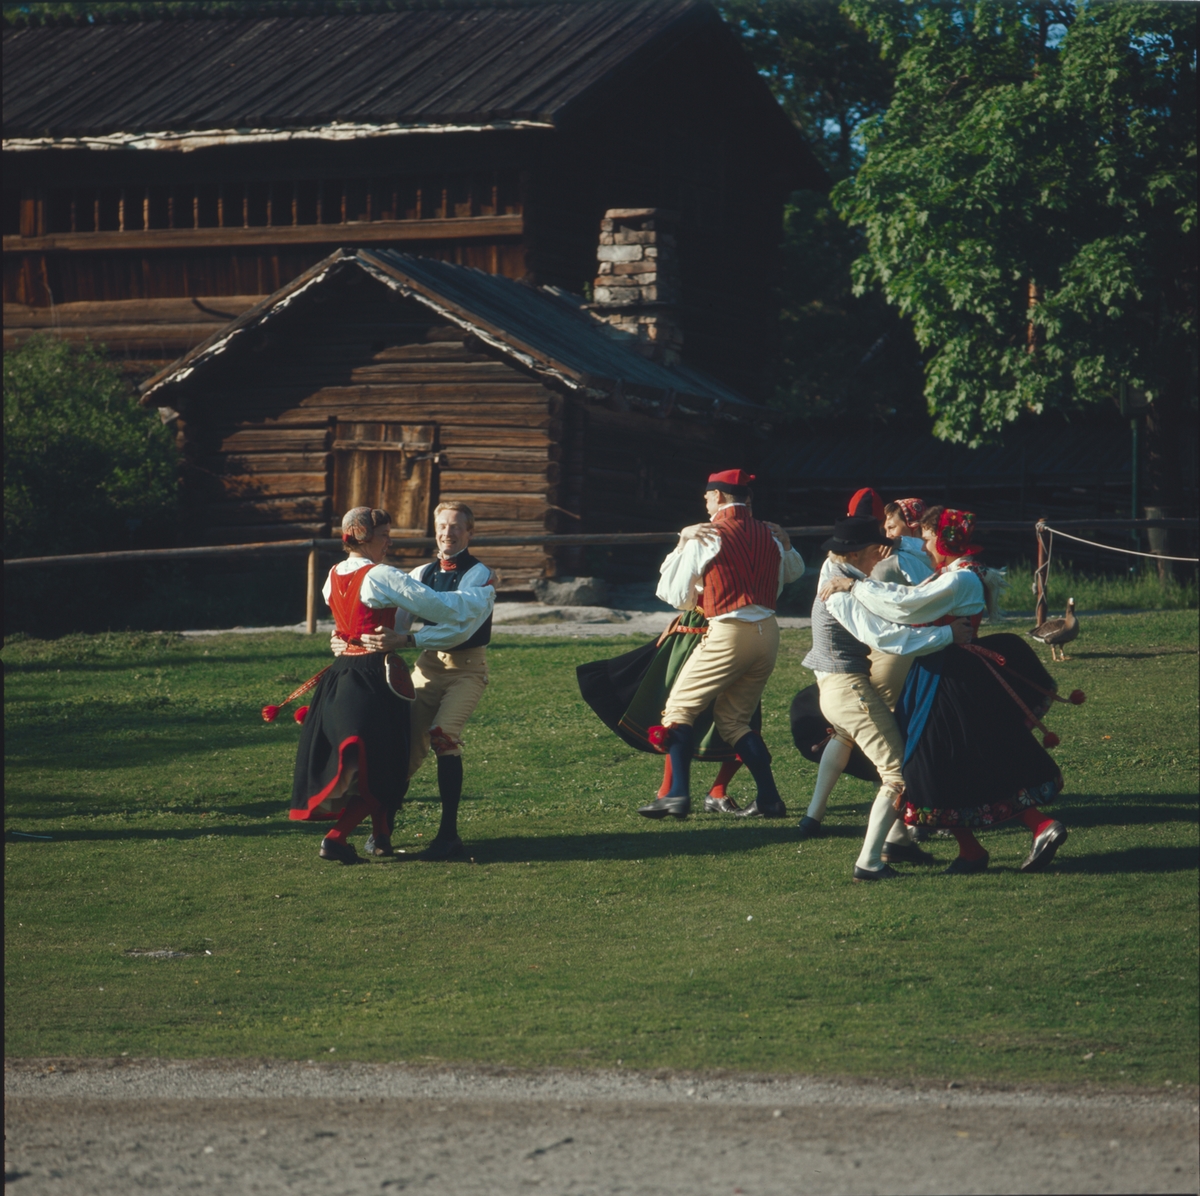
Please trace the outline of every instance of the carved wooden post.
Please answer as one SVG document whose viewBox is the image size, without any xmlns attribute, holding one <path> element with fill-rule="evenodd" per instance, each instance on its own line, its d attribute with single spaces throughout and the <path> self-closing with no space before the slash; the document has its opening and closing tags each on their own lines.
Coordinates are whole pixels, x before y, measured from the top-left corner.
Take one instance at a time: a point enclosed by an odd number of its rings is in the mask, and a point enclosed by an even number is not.
<svg viewBox="0 0 1200 1196">
<path fill-rule="evenodd" d="M 1037 544 L 1037 563 L 1035 577 L 1036 609 L 1035 614 L 1035 625 L 1039 626 L 1046 621 L 1048 613 L 1046 585 L 1046 571 L 1048 563 L 1048 559 L 1043 520 L 1039 520 L 1036 526 Z"/>
</svg>

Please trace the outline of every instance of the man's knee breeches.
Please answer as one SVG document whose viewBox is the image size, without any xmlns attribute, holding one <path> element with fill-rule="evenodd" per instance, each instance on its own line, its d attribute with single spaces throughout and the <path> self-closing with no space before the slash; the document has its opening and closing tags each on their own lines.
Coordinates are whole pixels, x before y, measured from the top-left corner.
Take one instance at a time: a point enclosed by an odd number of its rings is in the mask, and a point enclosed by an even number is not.
<svg viewBox="0 0 1200 1196">
<path fill-rule="evenodd" d="M 761 621 L 721 620 L 711 623 L 701 644 L 686 662 L 670 692 L 662 717 L 664 725 L 691 724 L 712 703 L 716 730 L 727 743 L 734 745 L 751 730 L 750 722 L 774 667 L 779 645 L 779 630 L 777 620 L 772 616 Z"/>
<path fill-rule="evenodd" d="M 466 724 L 476 707 L 488 682 L 486 649 L 479 648 L 463 652 L 447 653 L 423 652 L 414 666 L 413 677 L 416 695 L 411 707 L 411 741 L 409 775 L 415 774 L 432 747 L 437 756 L 461 756 L 463 737 Z"/>
<path fill-rule="evenodd" d="M 877 769 L 884 785 L 903 785 L 902 772 L 904 741 L 891 711 L 866 674 L 846 674 L 830 673 L 818 678 L 821 711 L 838 737 L 847 742 L 855 742 Z"/>
</svg>

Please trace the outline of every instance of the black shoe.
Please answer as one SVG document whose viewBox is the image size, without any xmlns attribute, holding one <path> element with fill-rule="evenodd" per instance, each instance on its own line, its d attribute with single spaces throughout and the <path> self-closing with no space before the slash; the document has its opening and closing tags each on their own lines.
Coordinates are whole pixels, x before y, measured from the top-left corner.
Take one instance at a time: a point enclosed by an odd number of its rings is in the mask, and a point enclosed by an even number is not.
<svg viewBox="0 0 1200 1196">
<path fill-rule="evenodd" d="M 882 859 L 885 864 L 904 863 L 923 865 L 932 865 L 936 863 L 935 858 L 931 852 L 925 851 L 913 843 L 894 843 L 890 842 L 884 844 L 882 851 Z"/>
<path fill-rule="evenodd" d="M 759 817 L 775 819 L 787 818 L 787 808 L 781 800 L 773 805 L 761 805 L 757 800 L 748 807 L 738 812 L 737 816 L 741 818 L 754 818 Z"/>
<path fill-rule="evenodd" d="M 862 868 L 856 865 L 853 870 L 852 878 L 854 882 L 870 882 L 900 878 L 901 874 L 892 869 L 886 863 L 877 871 Z"/>
<path fill-rule="evenodd" d="M 350 842 L 325 838 L 321 843 L 319 854 L 319 858 L 349 865 L 360 863 L 360 858 L 356 850 Z"/>
<path fill-rule="evenodd" d="M 825 832 L 820 821 L 805 815 L 801 819 L 798 825 L 799 837 L 802 840 L 815 839 L 823 836 Z"/>
<path fill-rule="evenodd" d="M 1059 847 L 1067 841 L 1068 831 L 1061 822 L 1054 821 L 1034 839 L 1030 853 L 1019 869 L 1023 872 L 1036 872 L 1044 870 L 1052 862 Z"/>
<path fill-rule="evenodd" d="M 365 842 L 364 849 L 365 855 L 379 857 L 389 857 L 395 855 L 389 836 L 385 835 L 379 836 L 373 834 Z"/>
<path fill-rule="evenodd" d="M 958 856 L 948 867 L 943 870 L 944 875 L 963 875 L 983 873 L 988 867 L 990 857 L 986 852 L 980 859 L 969 860 Z"/>
<path fill-rule="evenodd" d="M 708 813 L 738 813 L 741 809 L 734 799 L 729 797 L 719 798 L 708 796 L 705 800 L 704 810 Z"/>
<path fill-rule="evenodd" d="M 660 819 L 670 815 L 680 819 L 684 818 L 690 813 L 691 807 L 690 796 L 666 796 L 639 808 L 637 812 L 645 817 L 653 819 Z"/>
<path fill-rule="evenodd" d="M 447 861 L 465 858 L 466 854 L 464 845 L 459 837 L 449 838 L 436 837 L 416 858 L 429 861 Z"/>
<path fill-rule="evenodd" d="M 918 844 L 927 841 L 930 836 L 928 829 L 924 826 L 908 826 L 908 834 L 911 841 Z"/>
</svg>

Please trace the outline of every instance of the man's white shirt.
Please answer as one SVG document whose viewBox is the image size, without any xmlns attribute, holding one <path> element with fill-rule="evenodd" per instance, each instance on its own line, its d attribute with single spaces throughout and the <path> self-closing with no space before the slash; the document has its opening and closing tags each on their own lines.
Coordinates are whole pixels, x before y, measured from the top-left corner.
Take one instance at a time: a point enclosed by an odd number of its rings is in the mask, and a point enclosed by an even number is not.
<svg viewBox="0 0 1200 1196">
<path fill-rule="evenodd" d="M 721 546 L 719 535 L 715 533 L 703 539 L 692 539 L 679 543 L 666 558 L 660 568 L 660 579 L 656 592 L 658 598 L 679 610 L 690 611 L 697 607 L 702 593 L 704 571 L 719 554 Z M 794 547 L 786 550 L 779 538 L 773 537 L 781 556 L 776 596 L 788 584 L 802 577 L 806 571 L 803 559 Z M 774 614 L 774 609 L 752 604 L 714 617 L 713 622 L 732 619 L 750 622 L 758 622 Z M 721 506 L 718 510 L 746 504 L 734 503 Z"/>
<path fill-rule="evenodd" d="M 830 595 L 825 604 L 828 611 L 855 639 L 872 649 L 892 655 L 909 656 L 922 656 L 941 650 L 954 642 L 951 627 L 920 627 L 906 626 L 879 616 L 854 601 L 854 594 L 865 584 L 872 584 L 866 576 L 852 566 L 836 562 L 855 579 L 855 586 L 851 592 L 837 592 Z M 827 580 L 823 568 L 822 581 Z"/>
<path fill-rule="evenodd" d="M 420 582 L 417 575 L 427 566 L 421 564 L 409 573 L 386 564 L 373 565 L 365 558 L 351 557 L 336 564 L 332 572 L 347 574 L 368 566 L 372 569 L 363 582 L 359 597 L 363 604 L 373 609 L 397 609 L 396 631 L 409 631 L 414 617 L 436 625 L 423 627 L 412 633 L 417 648 L 436 651 L 449 651 L 473 636 L 494 610 L 495 588 L 485 585 L 491 571 L 480 563 L 467 570 L 455 591 L 438 592 Z M 331 592 L 331 582 L 327 579 L 322 592 L 327 605 Z"/>
</svg>

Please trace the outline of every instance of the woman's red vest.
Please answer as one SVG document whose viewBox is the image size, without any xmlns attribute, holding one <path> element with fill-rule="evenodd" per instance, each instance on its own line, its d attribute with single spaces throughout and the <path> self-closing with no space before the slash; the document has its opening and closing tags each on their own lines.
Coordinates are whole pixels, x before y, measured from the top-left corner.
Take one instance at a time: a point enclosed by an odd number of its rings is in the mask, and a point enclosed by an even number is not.
<svg viewBox="0 0 1200 1196">
<path fill-rule="evenodd" d="M 394 628 L 395 608 L 377 609 L 368 607 L 361 602 L 360 593 L 364 580 L 371 569 L 369 565 L 351 572 L 339 574 L 335 568 L 330 574 L 330 606 L 335 618 L 335 634 L 348 644 L 347 654 L 360 654 L 366 651 L 362 646 L 361 635 L 372 633 L 377 626 Z"/>
</svg>

